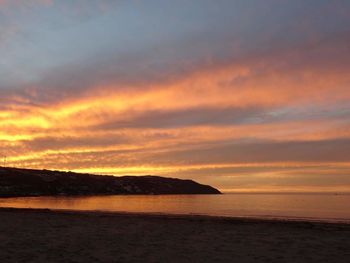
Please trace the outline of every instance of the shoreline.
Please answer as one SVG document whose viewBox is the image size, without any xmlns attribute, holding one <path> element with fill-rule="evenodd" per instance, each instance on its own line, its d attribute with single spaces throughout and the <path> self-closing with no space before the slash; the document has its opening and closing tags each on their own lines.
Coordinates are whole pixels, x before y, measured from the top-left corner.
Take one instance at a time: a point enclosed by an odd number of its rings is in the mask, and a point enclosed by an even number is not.
<svg viewBox="0 0 350 263">
<path fill-rule="evenodd" d="M 338 220 L 340 219 L 319 219 L 299 217 L 266 216 L 228 216 L 216 215 L 194 214 L 177 214 L 157 212 L 138 212 L 116 211 L 92 210 L 81 210 L 61 209 L 39 208 L 27 208 L 5 207 L 0 207 L 0 213 L 5 212 L 39 213 L 43 213 L 45 214 L 50 213 L 54 215 L 82 215 L 91 216 L 93 215 L 98 216 L 121 217 L 127 217 L 169 219 L 199 220 L 213 221 L 231 223 L 260 223 L 283 224 L 307 225 L 322 226 L 330 226 L 350 228 L 350 219 Z"/>
</svg>

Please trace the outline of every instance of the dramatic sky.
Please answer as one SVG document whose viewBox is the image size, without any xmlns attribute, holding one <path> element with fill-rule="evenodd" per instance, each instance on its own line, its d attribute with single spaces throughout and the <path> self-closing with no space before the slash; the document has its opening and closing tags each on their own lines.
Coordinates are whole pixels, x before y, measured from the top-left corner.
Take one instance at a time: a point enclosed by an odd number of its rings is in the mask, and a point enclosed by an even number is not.
<svg viewBox="0 0 350 263">
<path fill-rule="evenodd" d="M 350 1 L 342 0 L 159 0 L 0 0 L 0 154 L 7 157 L 7 166 L 55 169 L 118 175 L 130 174 L 134 175 L 149 174 L 193 179 L 229 191 L 350 191 Z"/>
</svg>

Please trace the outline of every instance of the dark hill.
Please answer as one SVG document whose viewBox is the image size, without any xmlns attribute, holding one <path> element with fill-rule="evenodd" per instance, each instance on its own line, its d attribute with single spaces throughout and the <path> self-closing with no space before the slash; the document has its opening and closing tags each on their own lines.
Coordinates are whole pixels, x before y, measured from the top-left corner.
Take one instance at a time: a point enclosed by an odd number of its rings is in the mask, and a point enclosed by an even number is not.
<svg viewBox="0 0 350 263">
<path fill-rule="evenodd" d="M 185 180 L 153 176 L 125 176 L 121 177 L 107 176 L 103 176 L 88 174 L 82 174 L 70 172 L 66 172 L 43 170 L 36 170 L 0 167 L 0 197 L 29 196 L 41 196 L 70 195 L 105 195 L 128 194 L 221 194 L 218 190 L 210 186 L 200 184 L 190 180 Z"/>
</svg>

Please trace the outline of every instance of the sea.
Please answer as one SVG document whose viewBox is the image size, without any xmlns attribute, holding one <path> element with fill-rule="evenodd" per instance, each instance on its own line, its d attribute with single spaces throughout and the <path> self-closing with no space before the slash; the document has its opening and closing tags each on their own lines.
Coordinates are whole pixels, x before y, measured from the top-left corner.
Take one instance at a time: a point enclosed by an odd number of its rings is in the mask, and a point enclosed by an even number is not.
<svg viewBox="0 0 350 263">
<path fill-rule="evenodd" d="M 305 221 L 320 221 L 350 223 L 350 194 L 344 194 L 286 193 L 256 193 L 252 194 L 242 193 L 236 193 L 234 194 L 210 195 L 126 195 L 104 196 L 69 197 L 65 196 L 53 197 L 32 197 L 10 198 L 0 198 L 0 207 L 25 208 L 42 208 L 58 210 L 89 211 L 121 212 L 136 213 L 175 214 L 176 215 L 202 215 L 247 218 L 274 219 Z"/>
</svg>

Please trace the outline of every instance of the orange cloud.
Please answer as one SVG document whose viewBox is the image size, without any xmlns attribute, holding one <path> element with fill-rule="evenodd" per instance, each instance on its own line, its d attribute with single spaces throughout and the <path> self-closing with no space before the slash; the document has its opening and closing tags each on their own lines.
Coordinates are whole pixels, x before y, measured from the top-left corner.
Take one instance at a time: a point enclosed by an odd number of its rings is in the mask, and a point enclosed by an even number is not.
<svg viewBox="0 0 350 263">
<path fill-rule="evenodd" d="M 338 174 L 341 165 L 347 165 L 349 161 L 346 149 L 350 138 L 349 110 L 347 103 L 350 98 L 350 77 L 343 65 L 318 65 L 317 61 L 304 61 L 299 65 L 300 54 L 291 51 L 284 53 L 269 54 L 261 57 L 203 67 L 169 80 L 142 84 L 136 88 L 131 84 L 116 81 L 90 87 L 87 91 L 48 102 L 35 103 L 30 99 L 17 96 L 9 100 L 1 99 L 0 122 L 0 149 L 12 165 L 39 168 L 69 169 L 79 171 L 121 174 L 125 173 L 136 174 L 154 173 L 166 175 L 211 174 L 227 169 L 227 173 L 234 174 L 237 166 L 263 169 L 269 163 L 276 171 L 262 173 L 249 171 L 256 178 L 260 175 L 267 179 L 283 173 L 280 167 L 288 167 L 288 176 L 292 175 L 296 166 L 303 167 L 304 171 L 322 174 L 327 165 L 332 165 Z M 318 166 L 311 171 L 307 166 L 317 161 Z M 33 92 L 32 97 L 41 96 Z M 207 181 L 214 182 L 215 178 Z"/>
</svg>

